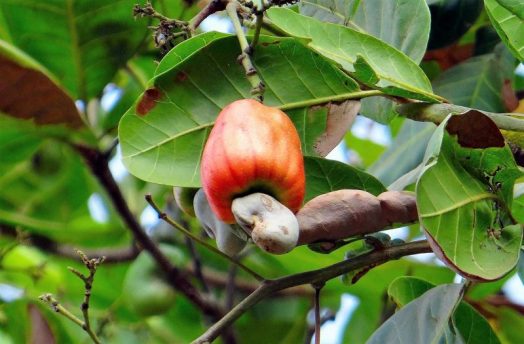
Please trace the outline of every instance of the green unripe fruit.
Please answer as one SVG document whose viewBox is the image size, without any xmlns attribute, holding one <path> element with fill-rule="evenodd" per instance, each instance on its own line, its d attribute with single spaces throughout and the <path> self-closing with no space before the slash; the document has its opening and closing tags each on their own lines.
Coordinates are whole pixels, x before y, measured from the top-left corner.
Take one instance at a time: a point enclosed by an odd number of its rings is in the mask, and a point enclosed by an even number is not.
<svg viewBox="0 0 524 344">
<path fill-rule="evenodd" d="M 174 290 L 167 282 L 162 272 L 148 252 L 142 252 L 131 265 L 126 274 L 123 286 L 123 297 L 126 303 L 131 310 L 138 315 L 143 317 L 161 314 L 169 310 L 175 302 L 176 294 Z M 183 264 L 185 260 L 182 251 L 170 245 L 160 245 L 161 250 L 173 264 L 179 266 Z"/>
</svg>

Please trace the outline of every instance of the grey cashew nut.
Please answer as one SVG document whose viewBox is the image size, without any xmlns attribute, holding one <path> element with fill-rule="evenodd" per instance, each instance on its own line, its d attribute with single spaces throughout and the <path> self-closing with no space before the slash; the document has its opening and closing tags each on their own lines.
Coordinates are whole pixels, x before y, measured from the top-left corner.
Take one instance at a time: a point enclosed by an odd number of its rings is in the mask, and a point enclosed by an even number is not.
<svg viewBox="0 0 524 344">
<path fill-rule="evenodd" d="M 298 222 L 294 214 L 286 207 L 271 196 L 261 193 L 254 193 L 247 196 L 234 199 L 232 203 L 232 211 L 238 224 L 250 235 L 254 243 L 261 248 L 270 253 L 277 254 L 283 254 L 292 250 L 297 244 L 299 233 L 299 229 Z"/>
<path fill-rule="evenodd" d="M 215 215 L 211 209 L 203 189 L 200 189 L 195 196 L 193 202 L 195 214 L 208 235 L 216 240 L 217 248 L 222 252 L 230 256 L 235 256 L 245 247 L 248 237 L 240 230 L 233 228 L 234 225 L 229 225 L 219 220 Z"/>
</svg>

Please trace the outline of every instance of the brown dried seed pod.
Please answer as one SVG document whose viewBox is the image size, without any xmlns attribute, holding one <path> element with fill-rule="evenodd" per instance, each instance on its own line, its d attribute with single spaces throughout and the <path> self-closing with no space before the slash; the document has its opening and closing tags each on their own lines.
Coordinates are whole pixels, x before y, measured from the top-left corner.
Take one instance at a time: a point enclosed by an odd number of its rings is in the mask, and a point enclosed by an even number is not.
<svg viewBox="0 0 524 344">
<path fill-rule="evenodd" d="M 359 235 L 372 233 L 389 228 L 395 224 L 404 224 L 416 222 L 418 218 L 415 196 L 410 192 L 390 191 L 384 192 L 377 197 L 367 192 L 360 190 L 340 190 L 321 195 L 308 202 L 297 214 L 300 230 L 298 245 L 308 244 L 320 241 L 334 241 Z"/>
<path fill-rule="evenodd" d="M 380 202 L 383 214 L 382 215 L 388 224 L 388 226 L 395 224 L 405 224 L 415 222 L 418 220 L 418 213 L 416 205 L 416 198 L 414 194 L 410 192 L 398 191 L 388 191 L 381 194 L 377 197 Z"/>
<path fill-rule="evenodd" d="M 377 231 L 387 226 L 388 222 L 383 218 L 381 204 L 377 197 L 365 191 L 359 190 L 338 190 L 318 196 L 307 203 L 297 214 L 300 229 L 299 240 L 299 245 L 312 243 L 318 241 L 331 241 L 350 237 L 361 234 L 365 234 Z"/>
</svg>

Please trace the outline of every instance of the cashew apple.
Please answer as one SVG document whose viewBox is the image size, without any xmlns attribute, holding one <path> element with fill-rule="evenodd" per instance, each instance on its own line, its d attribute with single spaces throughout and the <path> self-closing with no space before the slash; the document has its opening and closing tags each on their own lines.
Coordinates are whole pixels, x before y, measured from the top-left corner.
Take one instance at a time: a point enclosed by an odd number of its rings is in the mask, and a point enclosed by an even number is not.
<svg viewBox="0 0 524 344">
<path fill-rule="evenodd" d="M 225 107 L 218 116 L 205 146 L 201 164 L 201 175 L 202 185 L 212 210 L 220 220 L 226 223 L 236 223 L 231 208 L 232 202 L 236 198 L 259 192 L 272 196 L 293 212 L 297 212 L 301 206 L 305 195 L 305 182 L 304 165 L 299 136 L 294 125 L 286 114 L 277 108 L 266 106 L 253 99 L 242 99 L 234 102 Z"/>
</svg>

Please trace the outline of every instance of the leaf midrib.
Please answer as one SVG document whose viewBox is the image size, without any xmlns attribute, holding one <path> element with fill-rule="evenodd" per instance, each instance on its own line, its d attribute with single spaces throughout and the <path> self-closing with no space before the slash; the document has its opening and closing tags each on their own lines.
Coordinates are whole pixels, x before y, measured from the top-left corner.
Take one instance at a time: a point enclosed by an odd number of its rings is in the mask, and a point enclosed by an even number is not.
<svg viewBox="0 0 524 344">
<path fill-rule="evenodd" d="M 184 131 L 180 132 L 161 141 L 143 150 L 141 150 L 135 153 L 125 156 L 123 156 L 124 159 L 128 159 L 145 153 L 154 149 L 158 148 L 163 145 L 178 138 L 193 132 L 210 127 L 214 125 L 214 122 L 210 122 L 199 126 L 194 127 Z"/>
</svg>

